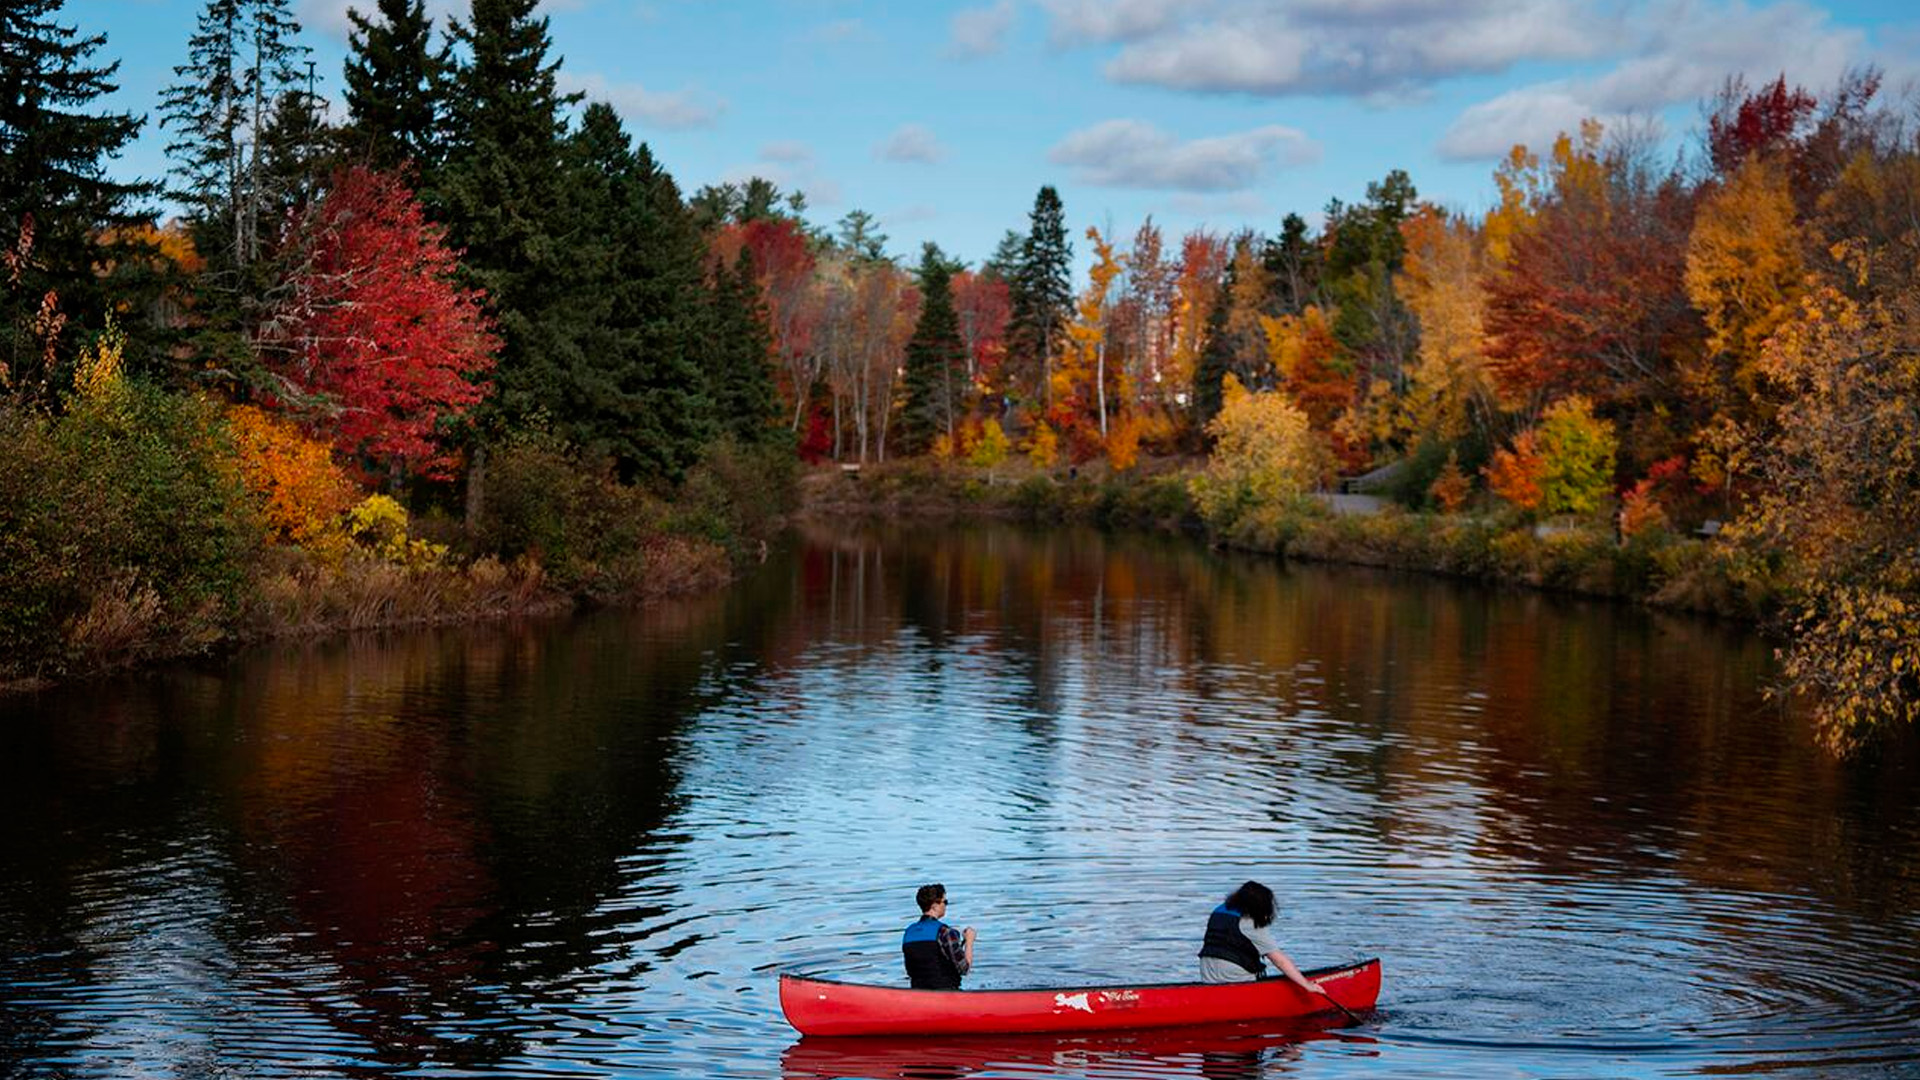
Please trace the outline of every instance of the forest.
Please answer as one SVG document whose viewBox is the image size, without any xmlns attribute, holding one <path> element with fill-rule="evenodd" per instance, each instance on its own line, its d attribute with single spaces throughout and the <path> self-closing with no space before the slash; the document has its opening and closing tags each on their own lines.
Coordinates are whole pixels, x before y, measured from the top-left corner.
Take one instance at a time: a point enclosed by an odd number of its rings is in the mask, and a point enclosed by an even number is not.
<svg viewBox="0 0 1920 1080">
<path fill-rule="evenodd" d="M 1467 515 L 1513 531 L 1572 527 L 1715 546 L 1768 579 L 1787 689 L 1811 702 L 1834 744 L 1847 747 L 1920 715 L 1920 135 L 1912 106 L 1866 68 L 1823 90 L 1730 77 L 1683 146 L 1649 128 L 1583 123 L 1538 154 L 1518 145 L 1492 175 L 1485 212 L 1427 202 L 1404 170 L 1267 231 L 1074 228 L 1052 185 L 977 267 L 932 246 L 902 258 L 865 211 L 815 225 L 803 197 L 760 179 L 684 191 L 611 106 L 561 92 L 548 27 L 534 0 L 473 0 L 470 16 L 436 25 L 422 0 L 380 0 L 353 14 L 342 117 L 324 110 L 290 0 L 207 0 L 152 120 L 103 108 L 116 76 L 105 34 L 64 21 L 61 0 L 22 0 L 0 16 L 5 63 L 0 180 L 0 442 L 0 678 L 54 677 L 272 632 L 520 610 L 563 596 L 615 599 L 724 579 L 792 507 L 795 474 L 806 466 L 916 460 L 963 472 L 1177 477 L 1194 516 L 1217 538 L 1276 514 L 1317 512 L 1310 496 L 1361 478 L 1412 515 Z M 165 130 L 170 172 L 155 181 L 120 179 L 109 166 L 146 121 Z"/>
</svg>

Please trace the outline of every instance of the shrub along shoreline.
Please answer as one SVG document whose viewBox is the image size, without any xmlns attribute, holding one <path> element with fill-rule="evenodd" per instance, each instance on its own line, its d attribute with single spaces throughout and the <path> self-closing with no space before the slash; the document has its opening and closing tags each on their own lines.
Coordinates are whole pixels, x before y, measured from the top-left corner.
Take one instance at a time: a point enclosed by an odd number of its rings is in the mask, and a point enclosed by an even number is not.
<svg viewBox="0 0 1920 1080">
<path fill-rule="evenodd" d="M 1007 468 L 994 473 L 921 459 L 865 467 L 857 473 L 818 470 L 801 478 L 801 513 L 813 517 L 981 518 L 1186 533 L 1224 549 L 1303 560 L 1401 570 L 1631 602 L 1764 625 L 1778 613 L 1786 595 L 1781 563 L 1728 542 L 1650 528 L 1623 540 L 1600 518 L 1558 520 L 1539 527 L 1516 514 L 1414 512 L 1390 504 L 1374 513 L 1342 514 L 1312 495 L 1250 507 L 1223 528 L 1209 527 L 1194 500 L 1190 483 L 1199 472 L 1199 461 L 1161 460 L 1133 473 Z"/>
<path fill-rule="evenodd" d="M 157 662 L 203 656 L 267 639 L 559 613 L 581 606 L 636 603 L 723 586 L 758 554 L 792 509 L 794 458 L 787 448 L 715 444 L 674 489 L 622 482 L 607 465 L 550 438 L 523 435 L 491 448 L 468 475 L 467 490 L 427 483 L 401 494 L 423 511 L 411 516 L 395 497 L 380 493 L 295 528 L 278 511 L 290 489 L 308 494 L 314 482 L 284 456 L 263 458 L 245 443 L 244 425 L 212 398 L 171 393 L 128 381 L 60 416 L 0 405 L 0 581 L 0 692 L 20 692 Z M 459 518 L 446 504 L 462 495 Z"/>
</svg>

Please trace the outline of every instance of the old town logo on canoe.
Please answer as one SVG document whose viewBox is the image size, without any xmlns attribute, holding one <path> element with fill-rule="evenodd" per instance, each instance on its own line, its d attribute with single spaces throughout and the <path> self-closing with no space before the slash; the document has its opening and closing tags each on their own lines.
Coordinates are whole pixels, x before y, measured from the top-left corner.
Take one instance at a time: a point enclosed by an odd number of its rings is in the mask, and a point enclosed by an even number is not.
<svg viewBox="0 0 1920 1080">
<path fill-rule="evenodd" d="M 1093 1010 L 1089 1003 L 1087 991 L 1071 995 L 1058 993 L 1054 995 L 1054 1004 L 1056 1008 L 1072 1008 L 1092 1014 Z"/>
</svg>

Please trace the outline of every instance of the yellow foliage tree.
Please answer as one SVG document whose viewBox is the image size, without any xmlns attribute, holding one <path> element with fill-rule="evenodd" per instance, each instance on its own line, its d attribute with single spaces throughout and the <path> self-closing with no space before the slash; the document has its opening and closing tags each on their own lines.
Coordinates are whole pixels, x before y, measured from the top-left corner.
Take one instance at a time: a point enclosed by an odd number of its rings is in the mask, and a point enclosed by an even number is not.
<svg viewBox="0 0 1920 1080">
<path fill-rule="evenodd" d="M 1707 197 L 1697 212 L 1687 251 L 1685 278 L 1686 292 L 1708 327 L 1708 347 L 1723 361 L 1702 387 L 1716 411 L 1736 416 L 1749 415 L 1759 400 L 1759 363 L 1764 342 L 1794 313 L 1804 289 L 1805 268 L 1801 255 L 1801 239 L 1787 174 L 1778 163 L 1756 158 L 1745 163 L 1721 189 Z"/>
<path fill-rule="evenodd" d="M 340 537 L 340 516 L 353 502 L 356 487 L 334 462 L 328 444 L 308 437 L 291 421 L 254 406 L 234 406 L 228 412 L 229 426 L 239 453 L 240 472 L 248 488 L 260 500 L 268 527 L 282 540 L 334 553 Z"/>
<path fill-rule="evenodd" d="M 1005 460 L 1010 450 L 1009 441 L 997 419 L 989 418 L 981 424 L 979 432 L 969 452 L 969 462 L 975 466 L 992 470 Z"/>
<path fill-rule="evenodd" d="M 1094 248 L 1095 261 L 1089 272 L 1089 284 L 1076 303 L 1075 317 L 1069 324 L 1061 358 L 1053 373 L 1055 401 L 1082 401 L 1093 406 L 1101 439 L 1108 435 L 1109 421 L 1108 367 L 1107 362 L 1109 300 L 1113 281 L 1125 270 L 1125 259 L 1096 228 L 1088 227 L 1086 236 Z M 1123 375 L 1116 397 L 1122 402 L 1129 400 L 1132 394 Z"/>
<path fill-rule="evenodd" d="M 1036 424 L 1028 439 L 1027 453 L 1030 461 L 1038 468 L 1052 468 L 1057 462 L 1059 454 L 1059 443 L 1058 436 L 1048 424 L 1043 421 Z"/>
<path fill-rule="evenodd" d="M 1399 417 L 1402 433 L 1415 437 L 1430 434 L 1454 441 L 1483 426 L 1497 409 L 1496 389 L 1485 357 L 1483 320 L 1486 300 L 1481 283 L 1481 261 L 1470 228 L 1433 207 L 1424 206 L 1401 226 L 1407 249 L 1396 289 L 1420 324 L 1419 350 Z"/>
<path fill-rule="evenodd" d="M 1533 226 L 1545 188 L 1539 159 L 1522 144 L 1516 144 L 1496 171 L 1495 182 L 1500 194 L 1500 204 L 1486 215 L 1483 231 L 1487 258 L 1494 268 L 1504 267 L 1510 259 L 1514 240 Z"/>
<path fill-rule="evenodd" d="M 1190 490 L 1203 517 L 1216 528 L 1225 527 L 1251 509 L 1279 504 L 1312 490 L 1326 468 L 1326 454 L 1305 413 L 1279 392 L 1249 393 L 1234 375 L 1225 377 L 1222 410 L 1207 427 L 1215 443 L 1205 471 L 1190 482 Z"/>
<path fill-rule="evenodd" d="M 1429 492 L 1444 512 L 1455 513 L 1463 507 L 1471 493 L 1471 480 L 1459 464 L 1457 451 L 1450 451 L 1447 461 L 1429 488 Z"/>
<path fill-rule="evenodd" d="M 1920 289 L 1911 285 L 1910 231 L 1905 241 L 1844 241 L 1837 250 L 1863 300 L 1828 285 L 1809 293 L 1795 317 L 1780 325 L 1763 351 L 1760 370 L 1784 393 L 1775 421 L 1745 447 L 1745 466 L 1758 476 L 1760 493 L 1733 531 L 1733 535 L 1794 552 L 1799 597 L 1783 671 L 1792 685 L 1810 698 L 1830 743 L 1847 749 L 1885 726 L 1920 722 L 1920 551 L 1913 538 L 1920 535 Z"/>
</svg>

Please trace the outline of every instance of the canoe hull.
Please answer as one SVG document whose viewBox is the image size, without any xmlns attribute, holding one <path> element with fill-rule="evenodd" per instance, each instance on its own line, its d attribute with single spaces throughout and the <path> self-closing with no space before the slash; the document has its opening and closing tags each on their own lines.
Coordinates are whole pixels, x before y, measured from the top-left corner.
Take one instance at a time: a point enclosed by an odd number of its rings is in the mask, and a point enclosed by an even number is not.
<svg viewBox="0 0 1920 1080">
<path fill-rule="evenodd" d="M 781 974 L 780 1003 L 788 1022 L 803 1035 L 954 1035 L 1063 1032 L 1166 1027 L 1295 1018 L 1332 1010 L 1333 1006 L 1282 978 L 1230 984 L 1193 983 L 959 991 L 919 990 L 849 983 Z M 1348 966 L 1309 972 L 1340 1005 L 1355 1011 L 1372 1007 L 1378 999 L 1381 971 L 1378 958 Z"/>
</svg>

